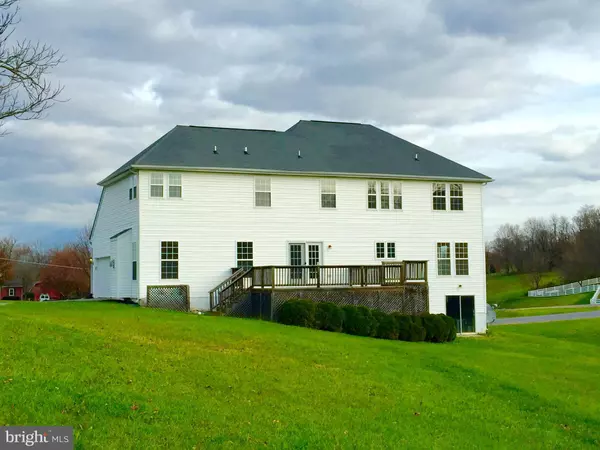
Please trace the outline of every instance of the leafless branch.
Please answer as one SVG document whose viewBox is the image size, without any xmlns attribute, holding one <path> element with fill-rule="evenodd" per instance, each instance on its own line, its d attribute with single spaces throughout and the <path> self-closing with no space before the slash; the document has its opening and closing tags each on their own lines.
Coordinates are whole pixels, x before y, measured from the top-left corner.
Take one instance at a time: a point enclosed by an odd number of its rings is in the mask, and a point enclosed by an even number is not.
<svg viewBox="0 0 600 450">
<path fill-rule="evenodd" d="M 61 84 L 56 85 L 48 80 L 48 76 L 55 67 L 64 62 L 64 58 L 59 52 L 48 45 L 28 40 L 12 42 L 11 38 L 15 28 L 19 21 L 18 15 L 19 9 L 17 0 L 0 0 L 0 128 L 8 118 L 20 120 L 30 120 L 43 118 L 46 111 L 59 101 L 63 88 Z"/>
</svg>

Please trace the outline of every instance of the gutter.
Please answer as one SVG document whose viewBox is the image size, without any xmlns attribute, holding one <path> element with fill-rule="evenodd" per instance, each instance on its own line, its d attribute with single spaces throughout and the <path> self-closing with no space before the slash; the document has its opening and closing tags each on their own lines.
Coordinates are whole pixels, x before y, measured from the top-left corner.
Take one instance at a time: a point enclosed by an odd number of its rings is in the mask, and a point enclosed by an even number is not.
<svg viewBox="0 0 600 450">
<path fill-rule="evenodd" d="M 131 165 L 131 169 L 143 170 L 197 172 L 212 173 L 247 174 L 301 176 L 330 177 L 376 179 L 398 179 L 428 181 L 461 181 L 485 183 L 493 182 L 495 180 L 487 177 L 481 178 L 455 177 L 431 176 L 392 174 L 362 173 L 329 172 L 309 171 L 294 171 L 263 169 L 218 168 L 210 167 L 161 166 L 149 165 Z M 100 185 L 108 180 L 103 180 Z"/>
</svg>

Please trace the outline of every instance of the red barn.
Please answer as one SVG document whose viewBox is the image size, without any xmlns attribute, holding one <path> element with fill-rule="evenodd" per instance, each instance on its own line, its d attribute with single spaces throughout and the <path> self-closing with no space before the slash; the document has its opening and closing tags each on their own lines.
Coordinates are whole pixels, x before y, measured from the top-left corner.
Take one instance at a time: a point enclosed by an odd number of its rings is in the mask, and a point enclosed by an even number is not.
<svg viewBox="0 0 600 450">
<path fill-rule="evenodd" d="M 4 283 L 0 292 L 0 299 L 18 299 L 22 300 L 24 291 L 23 286 L 21 282 L 16 280 L 12 280 Z"/>
<path fill-rule="evenodd" d="M 43 285 L 41 281 L 37 281 L 34 285 L 31 291 L 34 293 L 34 297 L 35 301 L 40 301 L 40 295 L 44 294 L 48 294 L 51 300 L 59 300 L 62 298 L 62 294 L 57 290 L 47 286 Z"/>
</svg>

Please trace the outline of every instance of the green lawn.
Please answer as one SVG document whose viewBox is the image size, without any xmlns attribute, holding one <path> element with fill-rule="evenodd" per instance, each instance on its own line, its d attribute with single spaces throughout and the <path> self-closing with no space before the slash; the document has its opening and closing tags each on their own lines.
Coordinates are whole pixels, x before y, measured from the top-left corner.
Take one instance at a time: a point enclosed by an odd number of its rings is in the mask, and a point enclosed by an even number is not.
<svg viewBox="0 0 600 450">
<path fill-rule="evenodd" d="M 528 297 L 527 292 L 532 289 L 527 274 L 509 275 L 494 274 L 487 277 L 487 302 L 490 304 L 498 304 L 498 307 L 503 309 L 556 306 L 561 306 L 589 304 L 594 293 L 586 293 L 566 296 L 554 297 Z M 561 282 L 558 274 L 550 272 L 545 274 L 542 280 L 542 285 L 552 282 Z"/>
<path fill-rule="evenodd" d="M 17 303 L 0 307 L 0 425 L 74 425 L 76 432 L 76 448 L 95 449 L 289 448 L 362 449 L 376 448 L 471 449 L 515 448 L 596 449 L 600 443 L 600 383 L 595 382 L 600 372 L 600 319 L 493 328 L 491 337 L 464 338 L 452 344 L 410 343 L 363 338 L 279 325 L 260 321 L 189 315 L 108 303 Z"/>
<path fill-rule="evenodd" d="M 546 315 L 562 314 L 567 313 L 587 312 L 600 310 L 600 307 L 596 306 L 589 306 L 591 307 L 569 308 L 535 308 L 519 310 L 496 310 L 497 318 L 503 318 L 524 317 Z"/>
</svg>

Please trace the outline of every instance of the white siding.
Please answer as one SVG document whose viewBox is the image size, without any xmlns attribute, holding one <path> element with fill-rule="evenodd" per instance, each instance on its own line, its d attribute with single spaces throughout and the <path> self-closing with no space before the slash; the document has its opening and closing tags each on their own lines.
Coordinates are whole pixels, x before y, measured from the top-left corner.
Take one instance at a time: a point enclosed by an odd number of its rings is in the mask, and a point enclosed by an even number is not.
<svg viewBox="0 0 600 450">
<path fill-rule="evenodd" d="M 397 260 L 429 260 L 430 310 L 435 313 L 445 312 L 445 295 L 475 295 L 478 331 L 485 331 L 485 271 L 482 214 L 482 186 L 477 183 L 464 183 L 464 211 L 432 211 L 432 183 L 423 181 L 403 181 L 403 210 L 367 210 L 367 179 L 336 178 L 337 205 L 335 209 L 320 208 L 320 179 L 312 177 L 271 176 L 272 208 L 254 207 L 254 179 L 253 175 L 194 173 L 182 173 L 183 199 L 149 198 L 149 172 L 141 172 L 139 186 L 140 215 L 139 264 L 140 290 L 144 293 L 147 285 L 162 284 L 186 284 L 190 286 L 193 308 L 208 309 L 208 291 L 229 276 L 236 263 L 236 241 L 250 241 L 254 242 L 254 265 L 289 265 L 288 242 L 321 242 L 323 250 L 322 264 L 380 264 L 375 257 L 375 242 L 395 242 Z M 470 276 L 437 277 L 436 242 L 468 242 Z M 179 241 L 179 280 L 160 280 L 160 241 Z"/>
<path fill-rule="evenodd" d="M 94 264 L 98 264 L 98 259 L 109 257 L 115 261 L 115 267 L 109 269 L 110 286 L 100 286 L 99 282 L 104 284 L 106 277 L 94 277 L 93 294 L 96 295 L 96 291 L 103 293 L 109 293 L 112 298 L 137 297 L 137 282 L 132 283 L 131 270 L 131 242 L 137 241 L 139 225 L 139 204 L 137 199 L 129 200 L 129 189 L 131 185 L 131 177 L 128 177 L 104 188 L 91 239 Z M 121 235 L 116 240 L 115 244 L 111 249 L 111 238 L 126 229 L 131 229 L 127 236 Z M 129 240 L 129 251 L 125 251 L 123 239 Z M 124 258 L 117 258 L 117 254 L 121 254 Z"/>
</svg>

